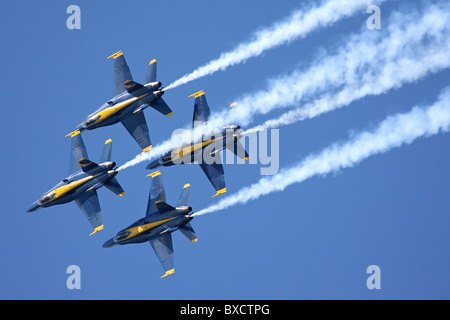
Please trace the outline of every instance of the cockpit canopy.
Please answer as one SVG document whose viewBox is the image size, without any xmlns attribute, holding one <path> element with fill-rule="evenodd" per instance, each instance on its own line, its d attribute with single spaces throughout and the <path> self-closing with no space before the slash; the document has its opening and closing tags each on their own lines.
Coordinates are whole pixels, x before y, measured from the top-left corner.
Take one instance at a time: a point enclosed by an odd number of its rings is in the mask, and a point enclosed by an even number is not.
<svg viewBox="0 0 450 320">
<path fill-rule="evenodd" d="M 56 194 L 57 193 L 51 193 L 47 194 L 42 197 L 41 197 L 40 201 L 41 203 L 45 203 L 51 200 Z"/>
<path fill-rule="evenodd" d="M 171 160 L 172 159 L 172 155 L 170 153 L 166 155 L 162 158 L 163 163 Z"/>
<path fill-rule="evenodd" d="M 93 116 L 89 117 L 86 121 L 86 125 L 88 125 L 88 126 L 95 123 L 100 117 L 100 115 L 96 115 L 98 116 Z"/>
<path fill-rule="evenodd" d="M 130 231 L 121 231 L 123 232 L 119 232 L 114 238 L 114 241 L 117 242 L 118 242 L 122 240 L 127 238 L 131 233 Z"/>
</svg>

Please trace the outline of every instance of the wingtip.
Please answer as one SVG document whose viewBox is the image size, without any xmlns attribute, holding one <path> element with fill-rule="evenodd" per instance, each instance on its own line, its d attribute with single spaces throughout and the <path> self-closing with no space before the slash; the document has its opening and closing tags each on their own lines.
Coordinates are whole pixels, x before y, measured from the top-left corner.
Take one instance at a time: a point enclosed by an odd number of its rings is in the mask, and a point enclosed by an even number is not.
<svg viewBox="0 0 450 320">
<path fill-rule="evenodd" d="M 156 59 L 152 59 L 149 63 L 149 65 L 151 65 L 157 62 L 157 60 Z"/>
<path fill-rule="evenodd" d="M 151 177 L 153 178 L 162 174 L 161 173 L 158 169 L 158 171 L 156 171 L 152 173 L 151 173 L 145 177 Z"/>
<path fill-rule="evenodd" d="M 226 192 L 226 186 L 225 188 L 218 190 L 215 195 L 211 196 L 214 197 L 215 197 L 222 194 Z"/>
<path fill-rule="evenodd" d="M 205 94 L 203 90 L 201 90 L 199 91 L 188 96 L 188 97 L 192 97 L 196 98 L 201 96 Z"/>
<path fill-rule="evenodd" d="M 104 225 L 103 224 L 99 226 L 94 229 L 94 231 L 88 236 L 91 236 L 96 233 L 104 229 Z"/>
<path fill-rule="evenodd" d="M 152 145 L 149 146 L 143 149 L 142 153 L 144 153 L 150 151 L 152 147 Z"/>
<path fill-rule="evenodd" d="M 190 184 L 188 183 L 184 185 L 183 189 L 190 187 Z"/>
<path fill-rule="evenodd" d="M 112 139 L 109 139 L 105 141 L 105 145 L 111 143 L 112 141 Z"/>
<path fill-rule="evenodd" d="M 81 133 L 82 132 L 78 129 L 66 135 L 65 137 L 73 137 Z"/>
<path fill-rule="evenodd" d="M 169 275 L 174 274 L 174 269 L 175 268 L 171 269 L 165 272 L 165 274 L 160 277 L 163 278 Z"/>
<path fill-rule="evenodd" d="M 108 59 L 113 58 L 115 59 L 120 56 L 124 54 L 123 53 L 120 49 L 119 51 L 113 54 L 106 58 Z"/>
</svg>

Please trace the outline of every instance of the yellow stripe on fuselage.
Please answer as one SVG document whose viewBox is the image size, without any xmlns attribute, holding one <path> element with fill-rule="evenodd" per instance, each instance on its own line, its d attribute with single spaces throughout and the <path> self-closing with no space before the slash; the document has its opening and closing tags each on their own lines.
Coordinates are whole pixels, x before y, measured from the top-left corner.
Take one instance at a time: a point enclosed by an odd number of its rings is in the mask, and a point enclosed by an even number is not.
<svg viewBox="0 0 450 320">
<path fill-rule="evenodd" d="M 132 98 L 119 103 L 115 105 L 101 111 L 94 115 L 95 116 L 99 116 L 101 117 L 97 119 L 95 123 L 98 123 L 106 119 L 120 111 L 131 104 L 144 97 L 148 95 L 150 93 L 148 93 L 141 96 Z"/>
<path fill-rule="evenodd" d="M 207 141 L 196 143 L 196 144 L 185 147 L 178 149 L 173 150 L 171 154 L 176 154 L 172 156 L 172 161 L 182 158 L 184 156 L 191 154 L 195 151 L 203 148 L 216 141 L 218 141 L 224 138 L 225 137 L 218 137 L 220 138 L 212 139 Z"/>
<path fill-rule="evenodd" d="M 165 219 L 153 222 L 139 226 L 133 227 L 125 231 L 131 232 L 127 237 L 126 239 L 129 239 L 134 237 L 140 234 L 141 233 L 153 228 L 154 228 L 164 223 L 174 219 L 178 217 L 174 217 L 166 219 Z"/>
<path fill-rule="evenodd" d="M 98 173 L 97 175 L 93 176 L 89 176 L 80 180 L 72 182 L 67 185 L 59 187 L 47 193 L 56 193 L 56 195 L 51 199 L 52 201 L 64 195 L 74 189 L 82 185 L 99 175 Z"/>
</svg>

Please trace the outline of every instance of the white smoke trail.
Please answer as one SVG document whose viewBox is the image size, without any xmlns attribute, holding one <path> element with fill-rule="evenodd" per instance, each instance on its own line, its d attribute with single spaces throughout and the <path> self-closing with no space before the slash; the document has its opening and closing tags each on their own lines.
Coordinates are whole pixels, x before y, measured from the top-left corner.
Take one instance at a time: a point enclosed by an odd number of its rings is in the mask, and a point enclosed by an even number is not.
<svg viewBox="0 0 450 320">
<path fill-rule="evenodd" d="M 383 87 L 399 87 L 405 82 L 411 82 L 430 72 L 434 72 L 447 67 L 448 58 L 437 54 L 433 57 L 442 61 L 433 61 L 434 67 L 428 66 L 428 61 L 420 59 L 433 53 L 429 48 L 433 48 L 442 52 L 448 45 L 450 29 L 450 2 L 441 2 L 427 7 L 423 12 L 411 10 L 407 14 L 395 12 L 390 16 L 388 26 L 379 31 L 366 30 L 359 34 L 351 36 L 348 44 L 340 48 L 337 54 L 324 57 L 313 64 L 307 70 L 295 71 L 289 75 L 269 80 L 266 88 L 244 96 L 235 100 L 239 106 L 229 111 L 227 110 L 210 117 L 228 123 L 236 122 L 244 126 L 251 122 L 256 114 L 266 114 L 274 109 L 288 107 L 306 101 L 311 100 L 319 94 L 329 95 L 329 91 L 338 89 L 344 86 L 349 93 L 352 88 L 362 88 L 367 83 L 378 81 Z M 364 88 L 367 95 L 370 88 Z M 218 125 L 211 120 L 211 125 Z M 364 96 L 361 90 L 360 98 Z"/>
<path fill-rule="evenodd" d="M 278 191 L 282 191 L 291 184 L 303 182 L 307 179 L 317 175 L 325 175 L 346 168 L 352 167 L 370 156 L 386 152 L 392 149 L 412 142 L 421 137 L 426 137 L 450 130 L 450 86 L 443 91 L 436 103 L 427 108 L 415 107 L 408 113 L 394 115 L 387 118 L 374 130 L 370 132 L 363 132 L 353 138 L 345 144 L 335 144 L 327 148 L 318 154 L 309 156 L 304 160 L 291 168 L 280 171 L 277 175 L 260 179 L 257 183 L 242 189 L 237 193 L 225 198 L 213 205 L 195 213 L 194 216 L 206 214 L 225 209 L 238 204 L 244 204 L 251 200 L 255 200 L 262 196 Z"/>
<path fill-rule="evenodd" d="M 431 73 L 435 73 L 442 70 L 450 67 L 450 37 L 446 37 L 441 41 L 437 41 L 417 50 L 415 56 L 408 56 L 392 61 L 388 62 L 382 66 L 375 72 L 370 72 L 365 75 L 358 84 L 349 84 L 336 93 L 328 93 L 324 94 L 319 98 L 300 107 L 282 114 L 280 117 L 266 121 L 262 124 L 247 130 L 245 134 L 271 128 L 275 128 L 318 116 L 325 113 L 344 107 L 357 100 L 372 95 L 378 95 L 383 94 L 392 89 L 398 88 L 407 83 L 411 83 L 420 79 Z M 423 61 L 423 63 L 418 63 L 418 61 Z"/>
<path fill-rule="evenodd" d="M 450 3 L 443 2 L 428 6 L 423 12 L 409 10 L 407 15 L 397 11 L 390 16 L 388 26 L 375 32 L 370 30 L 351 36 L 348 44 L 340 48 L 337 54 L 324 57 L 316 62 L 305 71 L 296 71 L 289 75 L 270 80 L 267 88 L 252 94 L 248 94 L 237 100 L 238 106 L 221 112 L 213 112 L 204 131 L 207 132 L 231 123 L 236 123 L 246 127 L 256 114 L 265 114 L 274 109 L 291 106 L 305 100 L 310 100 L 319 94 L 324 94 L 323 98 L 307 105 L 308 113 L 301 111 L 297 117 L 311 117 L 349 103 L 355 99 L 359 99 L 369 94 L 380 94 L 390 89 L 415 80 L 432 72 L 436 72 L 448 66 L 448 57 L 444 53 L 448 45 L 450 29 Z M 180 138 L 172 138 L 155 148 L 125 163 L 120 169 L 124 169 L 144 161 L 148 161 L 182 145 Z M 333 100 L 336 96 L 327 92 L 343 87 L 338 99 Z M 185 135 L 182 141 L 189 143 L 190 135 Z M 378 83 L 379 89 L 373 83 Z"/>
<path fill-rule="evenodd" d="M 304 12 L 301 10 L 296 11 L 285 21 L 279 22 L 254 34 L 251 40 L 241 44 L 231 51 L 222 54 L 219 58 L 212 61 L 175 81 L 164 89 L 168 90 L 197 79 L 214 73 L 220 70 L 222 71 L 229 67 L 246 61 L 247 59 L 258 56 L 265 51 L 288 43 L 300 37 L 304 37 L 309 33 L 321 27 L 329 26 L 339 20 L 352 15 L 356 12 L 366 8 L 371 5 L 381 3 L 386 0 L 330 0 L 322 2 L 319 6 L 315 6 Z"/>
</svg>

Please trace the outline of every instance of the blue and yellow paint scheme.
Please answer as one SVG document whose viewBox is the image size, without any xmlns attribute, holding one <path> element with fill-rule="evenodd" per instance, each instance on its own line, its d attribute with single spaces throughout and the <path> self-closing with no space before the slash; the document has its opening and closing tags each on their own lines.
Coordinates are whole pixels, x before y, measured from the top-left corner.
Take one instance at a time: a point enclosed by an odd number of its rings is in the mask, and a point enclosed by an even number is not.
<svg viewBox="0 0 450 320">
<path fill-rule="evenodd" d="M 143 110 L 150 106 L 166 116 L 172 116 L 172 111 L 162 98 L 164 91 L 161 87 L 161 82 L 156 81 L 156 73 L 157 63 L 155 59 L 150 61 L 145 85 L 134 82 L 129 68 L 125 59 L 123 52 L 119 51 L 108 57 L 114 59 L 114 97 L 105 103 L 97 110 L 91 114 L 72 132 L 66 136 L 73 136 L 84 130 L 92 130 L 100 127 L 109 126 L 121 122 L 123 125 L 136 141 L 144 152 L 150 150 L 152 146 L 146 121 Z"/>
<path fill-rule="evenodd" d="M 227 148 L 243 160 L 248 160 L 249 156 L 243 145 L 239 141 L 242 136 L 242 131 L 239 125 L 227 125 L 222 128 L 218 134 L 207 136 L 209 137 L 202 136 L 201 141 L 194 141 L 180 148 L 174 149 L 168 152 L 148 165 L 146 169 L 154 169 L 160 166 L 169 166 L 181 164 L 197 162 L 201 167 L 215 189 L 216 193 L 212 197 L 217 196 L 226 192 L 226 187 L 224 177 L 224 172 L 221 158 L 220 151 Z M 208 121 L 210 114 L 210 110 L 203 90 L 188 96 L 195 98 L 194 108 L 193 123 L 194 132 Z M 206 150 L 210 157 L 206 162 L 204 158 Z M 229 107 L 233 107 L 236 103 L 232 103 Z"/>
<path fill-rule="evenodd" d="M 125 194 L 115 177 L 119 172 L 113 168 L 117 165 L 111 161 L 112 142 L 109 138 L 105 143 L 99 165 L 88 159 L 87 151 L 80 132 L 72 137 L 71 146 L 71 157 L 69 175 L 39 198 L 26 212 L 32 212 L 42 207 L 48 207 L 75 201 L 91 225 L 94 229 L 91 235 L 103 229 L 103 224 L 100 206 L 98 196 L 96 190 L 101 187 L 105 186 L 117 195 L 121 197 Z"/>
<path fill-rule="evenodd" d="M 191 242 L 196 242 L 198 239 L 190 223 L 193 218 L 191 212 L 192 208 L 188 206 L 188 199 L 190 191 L 190 184 L 185 184 L 178 201 L 176 208 L 166 203 L 166 197 L 160 170 L 148 175 L 152 177 L 152 185 L 150 191 L 147 209 L 145 217 L 135 222 L 126 228 L 118 232 L 115 236 L 104 243 L 103 247 L 108 248 L 116 245 L 120 245 L 149 242 L 161 263 L 165 273 L 161 278 L 174 273 L 173 248 L 171 233 L 178 230 L 184 234 Z"/>
</svg>

